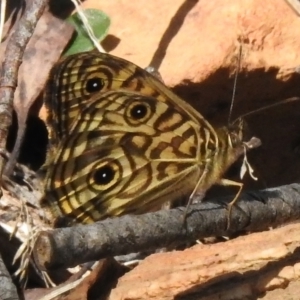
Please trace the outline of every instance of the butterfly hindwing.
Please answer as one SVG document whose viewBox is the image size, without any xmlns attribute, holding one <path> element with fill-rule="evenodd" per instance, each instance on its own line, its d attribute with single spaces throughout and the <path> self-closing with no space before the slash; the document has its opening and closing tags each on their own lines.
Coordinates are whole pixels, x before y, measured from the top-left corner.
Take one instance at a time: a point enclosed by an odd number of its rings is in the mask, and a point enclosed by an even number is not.
<svg viewBox="0 0 300 300">
<path fill-rule="evenodd" d="M 168 183 L 171 177 L 175 179 L 177 190 L 183 192 L 188 188 L 186 184 L 181 184 L 183 177 L 199 173 L 202 168 L 195 163 L 199 156 L 198 150 L 200 126 L 188 119 L 188 114 L 182 114 L 175 107 L 159 101 L 155 98 L 142 95 L 132 92 L 107 92 L 90 100 L 86 107 L 76 119 L 72 126 L 69 134 L 59 145 L 58 154 L 52 164 L 48 166 L 48 174 L 46 190 L 46 198 L 58 203 L 64 215 L 71 215 L 82 222 L 86 222 L 129 212 L 141 213 L 158 207 L 163 198 L 175 193 L 174 187 Z"/>
</svg>

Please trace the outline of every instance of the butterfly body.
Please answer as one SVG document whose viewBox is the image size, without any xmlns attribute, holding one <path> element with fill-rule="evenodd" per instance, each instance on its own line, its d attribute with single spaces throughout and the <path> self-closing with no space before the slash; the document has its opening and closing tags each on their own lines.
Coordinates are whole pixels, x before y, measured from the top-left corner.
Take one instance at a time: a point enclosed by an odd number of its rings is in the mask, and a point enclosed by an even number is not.
<svg viewBox="0 0 300 300">
<path fill-rule="evenodd" d="M 231 130 L 224 128 L 216 130 L 194 109 L 168 89 L 165 85 L 142 69 L 127 61 L 105 54 L 87 53 L 68 58 L 54 70 L 50 76 L 46 101 L 49 112 L 48 124 L 51 142 L 50 154 L 46 164 L 45 195 L 46 202 L 56 216 L 62 216 L 79 223 L 89 223 L 109 217 L 130 213 L 144 213 L 160 207 L 164 202 L 171 201 L 196 193 L 203 195 L 214 184 L 218 183 L 229 166 L 243 154 L 246 146 L 242 139 L 240 126 Z M 95 84 L 95 91 L 91 92 L 91 82 Z"/>
</svg>

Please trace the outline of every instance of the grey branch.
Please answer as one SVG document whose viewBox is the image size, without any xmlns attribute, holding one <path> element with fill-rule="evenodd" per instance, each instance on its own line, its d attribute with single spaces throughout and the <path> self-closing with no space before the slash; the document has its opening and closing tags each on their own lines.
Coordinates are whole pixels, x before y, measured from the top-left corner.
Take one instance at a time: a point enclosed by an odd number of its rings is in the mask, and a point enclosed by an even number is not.
<svg viewBox="0 0 300 300">
<path fill-rule="evenodd" d="M 80 225 L 68 228 L 62 228 L 42 232 L 38 238 L 34 252 L 34 260 L 41 269 L 51 269 L 71 267 L 89 261 L 98 260 L 105 257 L 120 255 L 136 252 L 153 250 L 158 248 L 176 245 L 201 238 L 213 236 L 222 236 L 241 231 L 260 231 L 299 219 L 300 215 L 300 184 L 293 184 L 285 186 L 256 192 L 247 192 L 242 194 L 232 210 L 229 230 L 226 229 L 228 216 L 227 203 L 232 200 L 232 196 L 191 205 L 184 223 L 185 207 L 134 216 L 130 215 L 118 218 L 109 219 L 90 225 Z"/>
</svg>

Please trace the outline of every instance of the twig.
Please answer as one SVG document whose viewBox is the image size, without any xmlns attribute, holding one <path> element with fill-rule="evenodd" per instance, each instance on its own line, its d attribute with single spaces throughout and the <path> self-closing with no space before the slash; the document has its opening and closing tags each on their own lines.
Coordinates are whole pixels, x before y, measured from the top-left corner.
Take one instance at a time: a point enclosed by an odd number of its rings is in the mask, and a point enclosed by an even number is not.
<svg viewBox="0 0 300 300">
<path fill-rule="evenodd" d="M 33 0 L 31 4 L 25 12 L 23 17 L 17 25 L 14 32 L 12 34 L 6 48 L 4 57 L 5 57 L 2 67 L 0 79 L 0 97 L 1 101 L 0 106 L 0 149 L 5 149 L 8 129 L 12 121 L 13 99 L 15 90 L 17 86 L 17 76 L 19 67 L 22 61 L 22 57 L 26 46 L 36 26 L 38 20 L 42 14 L 45 7 L 48 2 L 47 0 Z M 4 167 L 4 160 L 0 155 L 0 175 L 2 175 Z M 10 166 L 12 166 L 14 162 L 10 162 Z"/>
<path fill-rule="evenodd" d="M 80 0 L 71 0 L 74 5 L 75 5 L 76 9 L 77 12 L 84 26 L 85 27 L 83 27 L 89 37 L 93 43 L 95 47 L 100 53 L 104 53 L 106 52 L 99 42 L 99 41 L 96 37 L 93 30 L 90 25 L 88 20 L 83 9 L 79 6 L 82 4 Z"/>
<path fill-rule="evenodd" d="M 3 300 L 15 300 L 19 299 L 19 297 L 17 291 L 17 290 L 11 279 L 9 272 L 8 272 L 4 263 L 1 256 L 0 257 L 0 299 Z"/>
<path fill-rule="evenodd" d="M 300 16 L 300 4 L 298 0 L 286 0 L 287 4 L 293 9 L 298 16 Z"/>
<path fill-rule="evenodd" d="M 230 230 L 226 230 L 228 213 L 226 207 L 233 197 L 228 197 L 211 201 L 207 201 L 191 206 L 184 225 L 183 222 L 184 208 L 179 208 L 167 211 L 167 210 L 136 216 L 125 216 L 120 218 L 110 219 L 90 225 L 84 225 L 68 228 L 64 228 L 41 232 L 37 240 L 34 252 L 34 258 L 39 267 L 52 269 L 74 266 L 89 261 L 97 260 L 105 257 L 125 254 L 135 252 L 155 249 L 194 240 L 205 237 L 226 235 L 243 230 L 256 231 L 263 230 L 296 220 L 300 218 L 300 183 L 257 192 L 247 192 L 242 195 L 232 211 L 230 226 Z"/>
<path fill-rule="evenodd" d="M 0 13 L 1 11 L 0 20 L 0 42 L 2 42 L 3 34 L 4 24 L 6 9 L 6 2 L 8 1 L 4 0 L 0 3 L 1 8 Z"/>
</svg>

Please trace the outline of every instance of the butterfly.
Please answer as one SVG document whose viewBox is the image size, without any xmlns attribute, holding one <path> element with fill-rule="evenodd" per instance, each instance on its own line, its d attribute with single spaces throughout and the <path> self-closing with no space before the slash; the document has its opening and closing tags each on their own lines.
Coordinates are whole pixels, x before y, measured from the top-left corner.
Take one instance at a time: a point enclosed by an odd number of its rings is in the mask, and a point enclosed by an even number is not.
<svg viewBox="0 0 300 300">
<path fill-rule="evenodd" d="M 161 81 L 143 69 L 126 60 L 107 54 L 91 52 L 71 56 L 58 63 L 51 72 L 46 91 L 45 104 L 48 111 L 47 122 L 50 140 L 50 149 L 45 168 L 46 172 L 45 183 L 45 205 L 50 208 L 55 216 L 66 218 L 68 222 L 91 223 L 105 218 L 129 214 L 140 214 L 157 208 L 167 201 L 173 201 L 184 196 L 203 195 L 214 184 L 226 184 L 239 186 L 239 193 L 243 184 L 221 179 L 224 173 L 247 149 L 259 146 L 258 138 L 253 138 L 248 142 L 243 141 L 242 121 L 238 121 L 230 128 L 224 127 L 216 129 L 196 110 L 166 87 Z"/>
</svg>

